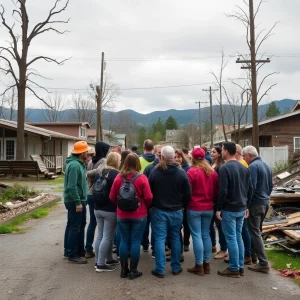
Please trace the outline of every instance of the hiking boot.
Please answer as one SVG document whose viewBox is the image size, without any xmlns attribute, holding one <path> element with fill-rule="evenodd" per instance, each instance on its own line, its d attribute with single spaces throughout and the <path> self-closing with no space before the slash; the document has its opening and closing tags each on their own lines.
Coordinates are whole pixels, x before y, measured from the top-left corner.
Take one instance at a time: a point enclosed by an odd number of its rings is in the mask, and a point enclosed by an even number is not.
<svg viewBox="0 0 300 300">
<path fill-rule="evenodd" d="M 172 274 L 174 275 L 178 275 L 184 270 L 180 269 L 177 271 L 172 271 Z"/>
<path fill-rule="evenodd" d="M 108 266 L 112 266 L 119 265 L 120 264 L 119 260 L 114 260 L 114 259 L 110 261 L 106 261 L 106 265 Z"/>
<path fill-rule="evenodd" d="M 184 247 L 184 252 L 189 252 L 189 247 L 190 246 L 186 245 Z"/>
<path fill-rule="evenodd" d="M 69 256 L 68 261 L 76 264 L 86 264 L 87 262 L 87 260 L 79 256 L 75 257 L 71 257 L 71 259 Z"/>
<path fill-rule="evenodd" d="M 189 268 L 186 270 L 190 273 L 196 274 L 202 276 L 204 276 L 205 272 L 204 274 L 204 270 L 203 265 L 197 264 L 195 264 L 195 266 L 191 268 Z"/>
<path fill-rule="evenodd" d="M 219 251 L 215 257 L 213 258 L 218 260 L 219 259 L 223 259 L 227 257 L 228 257 L 228 252 L 226 251 Z"/>
<path fill-rule="evenodd" d="M 130 261 L 130 268 L 129 279 L 133 280 L 141 276 L 142 276 L 142 272 L 139 272 L 137 269 L 137 268 L 139 261 Z"/>
<path fill-rule="evenodd" d="M 128 260 L 126 259 L 122 260 L 122 258 L 120 262 L 121 264 L 121 272 L 120 277 L 123 278 L 125 278 L 129 276 L 127 275 L 131 272 L 130 271 L 128 267 Z"/>
<path fill-rule="evenodd" d="M 254 265 L 250 266 L 249 265 L 248 270 L 250 270 L 255 272 L 268 273 L 269 273 L 270 269 L 268 265 L 267 266 L 263 266 L 259 264 Z"/>
<path fill-rule="evenodd" d="M 217 271 L 217 274 L 221 276 L 227 277 L 238 278 L 240 277 L 240 272 L 238 271 L 232 271 L 228 268 L 224 269 L 226 270 L 221 271 Z"/>
<path fill-rule="evenodd" d="M 250 257 L 246 257 L 245 255 L 244 261 L 244 265 L 252 265 L 252 258 Z"/>
<path fill-rule="evenodd" d="M 154 269 L 151 271 L 152 275 L 153 275 L 159 278 L 163 278 L 166 276 L 163 274 L 161 274 L 155 271 L 157 270 Z"/>
<path fill-rule="evenodd" d="M 110 266 L 106 265 L 100 266 L 98 265 L 95 270 L 97 272 L 101 272 L 99 273 L 104 272 L 111 272 L 116 270 L 116 267 L 114 266 Z"/>
<path fill-rule="evenodd" d="M 210 264 L 207 262 L 203 262 L 203 267 L 205 275 L 206 274 L 210 274 Z"/>
<path fill-rule="evenodd" d="M 240 276 L 244 276 L 244 268 L 240 268 L 242 269 L 239 269 Z"/>
<path fill-rule="evenodd" d="M 217 247 L 216 246 L 212 246 L 212 253 L 217 253 Z"/>
<path fill-rule="evenodd" d="M 89 251 L 85 252 L 85 253 L 84 257 L 87 259 L 95 257 L 95 252 L 93 251 Z"/>
</svg>

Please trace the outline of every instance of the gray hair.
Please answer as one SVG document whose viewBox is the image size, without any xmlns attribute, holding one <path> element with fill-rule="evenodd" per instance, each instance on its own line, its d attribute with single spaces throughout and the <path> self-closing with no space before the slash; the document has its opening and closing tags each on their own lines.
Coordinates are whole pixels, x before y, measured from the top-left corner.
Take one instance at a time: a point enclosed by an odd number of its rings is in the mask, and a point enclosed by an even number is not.
<svg viewBox="0 0 300 300">
<path fill-rule="evenodd" d="M 243 150 L 243 155 L 249 154 L 254 157 L 258 157 L 259 155 L 257 150 L 254 146 L 250 145 L 248 146 L 246 146 Z"/>
<path fill-rule="evenodd" d="M 173 147 L 169 146 L 164 146 L 166 147 L 163 147 L 161 152 L 162 156 L 166 159 L 164 160 L 170 160 L 174 159 L 175 155 L 175 151 Z"/>
</svg>

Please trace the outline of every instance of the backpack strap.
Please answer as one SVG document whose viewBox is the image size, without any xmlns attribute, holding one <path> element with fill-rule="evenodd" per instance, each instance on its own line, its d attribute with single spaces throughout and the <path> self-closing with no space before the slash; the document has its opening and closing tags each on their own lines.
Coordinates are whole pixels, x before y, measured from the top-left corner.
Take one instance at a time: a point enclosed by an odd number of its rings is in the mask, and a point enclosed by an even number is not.
<svg viewBox="0 0 300 300">
<path fill-rule="evenodd" d="M 132 178 L 130 182 L 131 183 L 132 183 L 141 175 L 143 175 L 139 172 L 137 172 Z"/>
</svg>

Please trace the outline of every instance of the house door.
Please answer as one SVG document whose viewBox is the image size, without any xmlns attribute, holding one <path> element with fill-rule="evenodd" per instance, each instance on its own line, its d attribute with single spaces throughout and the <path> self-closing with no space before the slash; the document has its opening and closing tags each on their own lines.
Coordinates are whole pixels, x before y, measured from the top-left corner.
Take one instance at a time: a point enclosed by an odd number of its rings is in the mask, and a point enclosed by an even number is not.
<svg viewBox="0 0 300 300">
<path fill-rule="evenodd" d="M 16 158 L 16 141 L 17 140 L 8 138 L 4 140 L 4 156 L 5 160 L 15 160 Z"/>
</svg>

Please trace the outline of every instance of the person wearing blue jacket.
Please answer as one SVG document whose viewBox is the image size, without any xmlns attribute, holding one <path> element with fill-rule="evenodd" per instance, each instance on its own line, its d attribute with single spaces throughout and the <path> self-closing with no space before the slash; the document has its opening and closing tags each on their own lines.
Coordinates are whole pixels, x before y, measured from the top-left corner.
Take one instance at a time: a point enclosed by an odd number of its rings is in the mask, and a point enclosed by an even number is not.
<svg viewBox="0 0 300 300">
<path fill-rule="evenodd" d="M 270 166 L 265 163 L 259 156 L 257 150 L 254 146 L 248 146 L 243 149 L 243 158 L 248 163 L 253 189 L 253 193 L 249 208 L 249 217 L 247 221 L 252 243 L 253 249 L 252 253 L 256 253 L 259 263 L 248 267 L 249 270 L 264 273 L 269 273 L 269 265 L 261 235 L 262 225 L 269 207 L 269 200 L 272 189 L 272 172 Z"/>
</svg>

